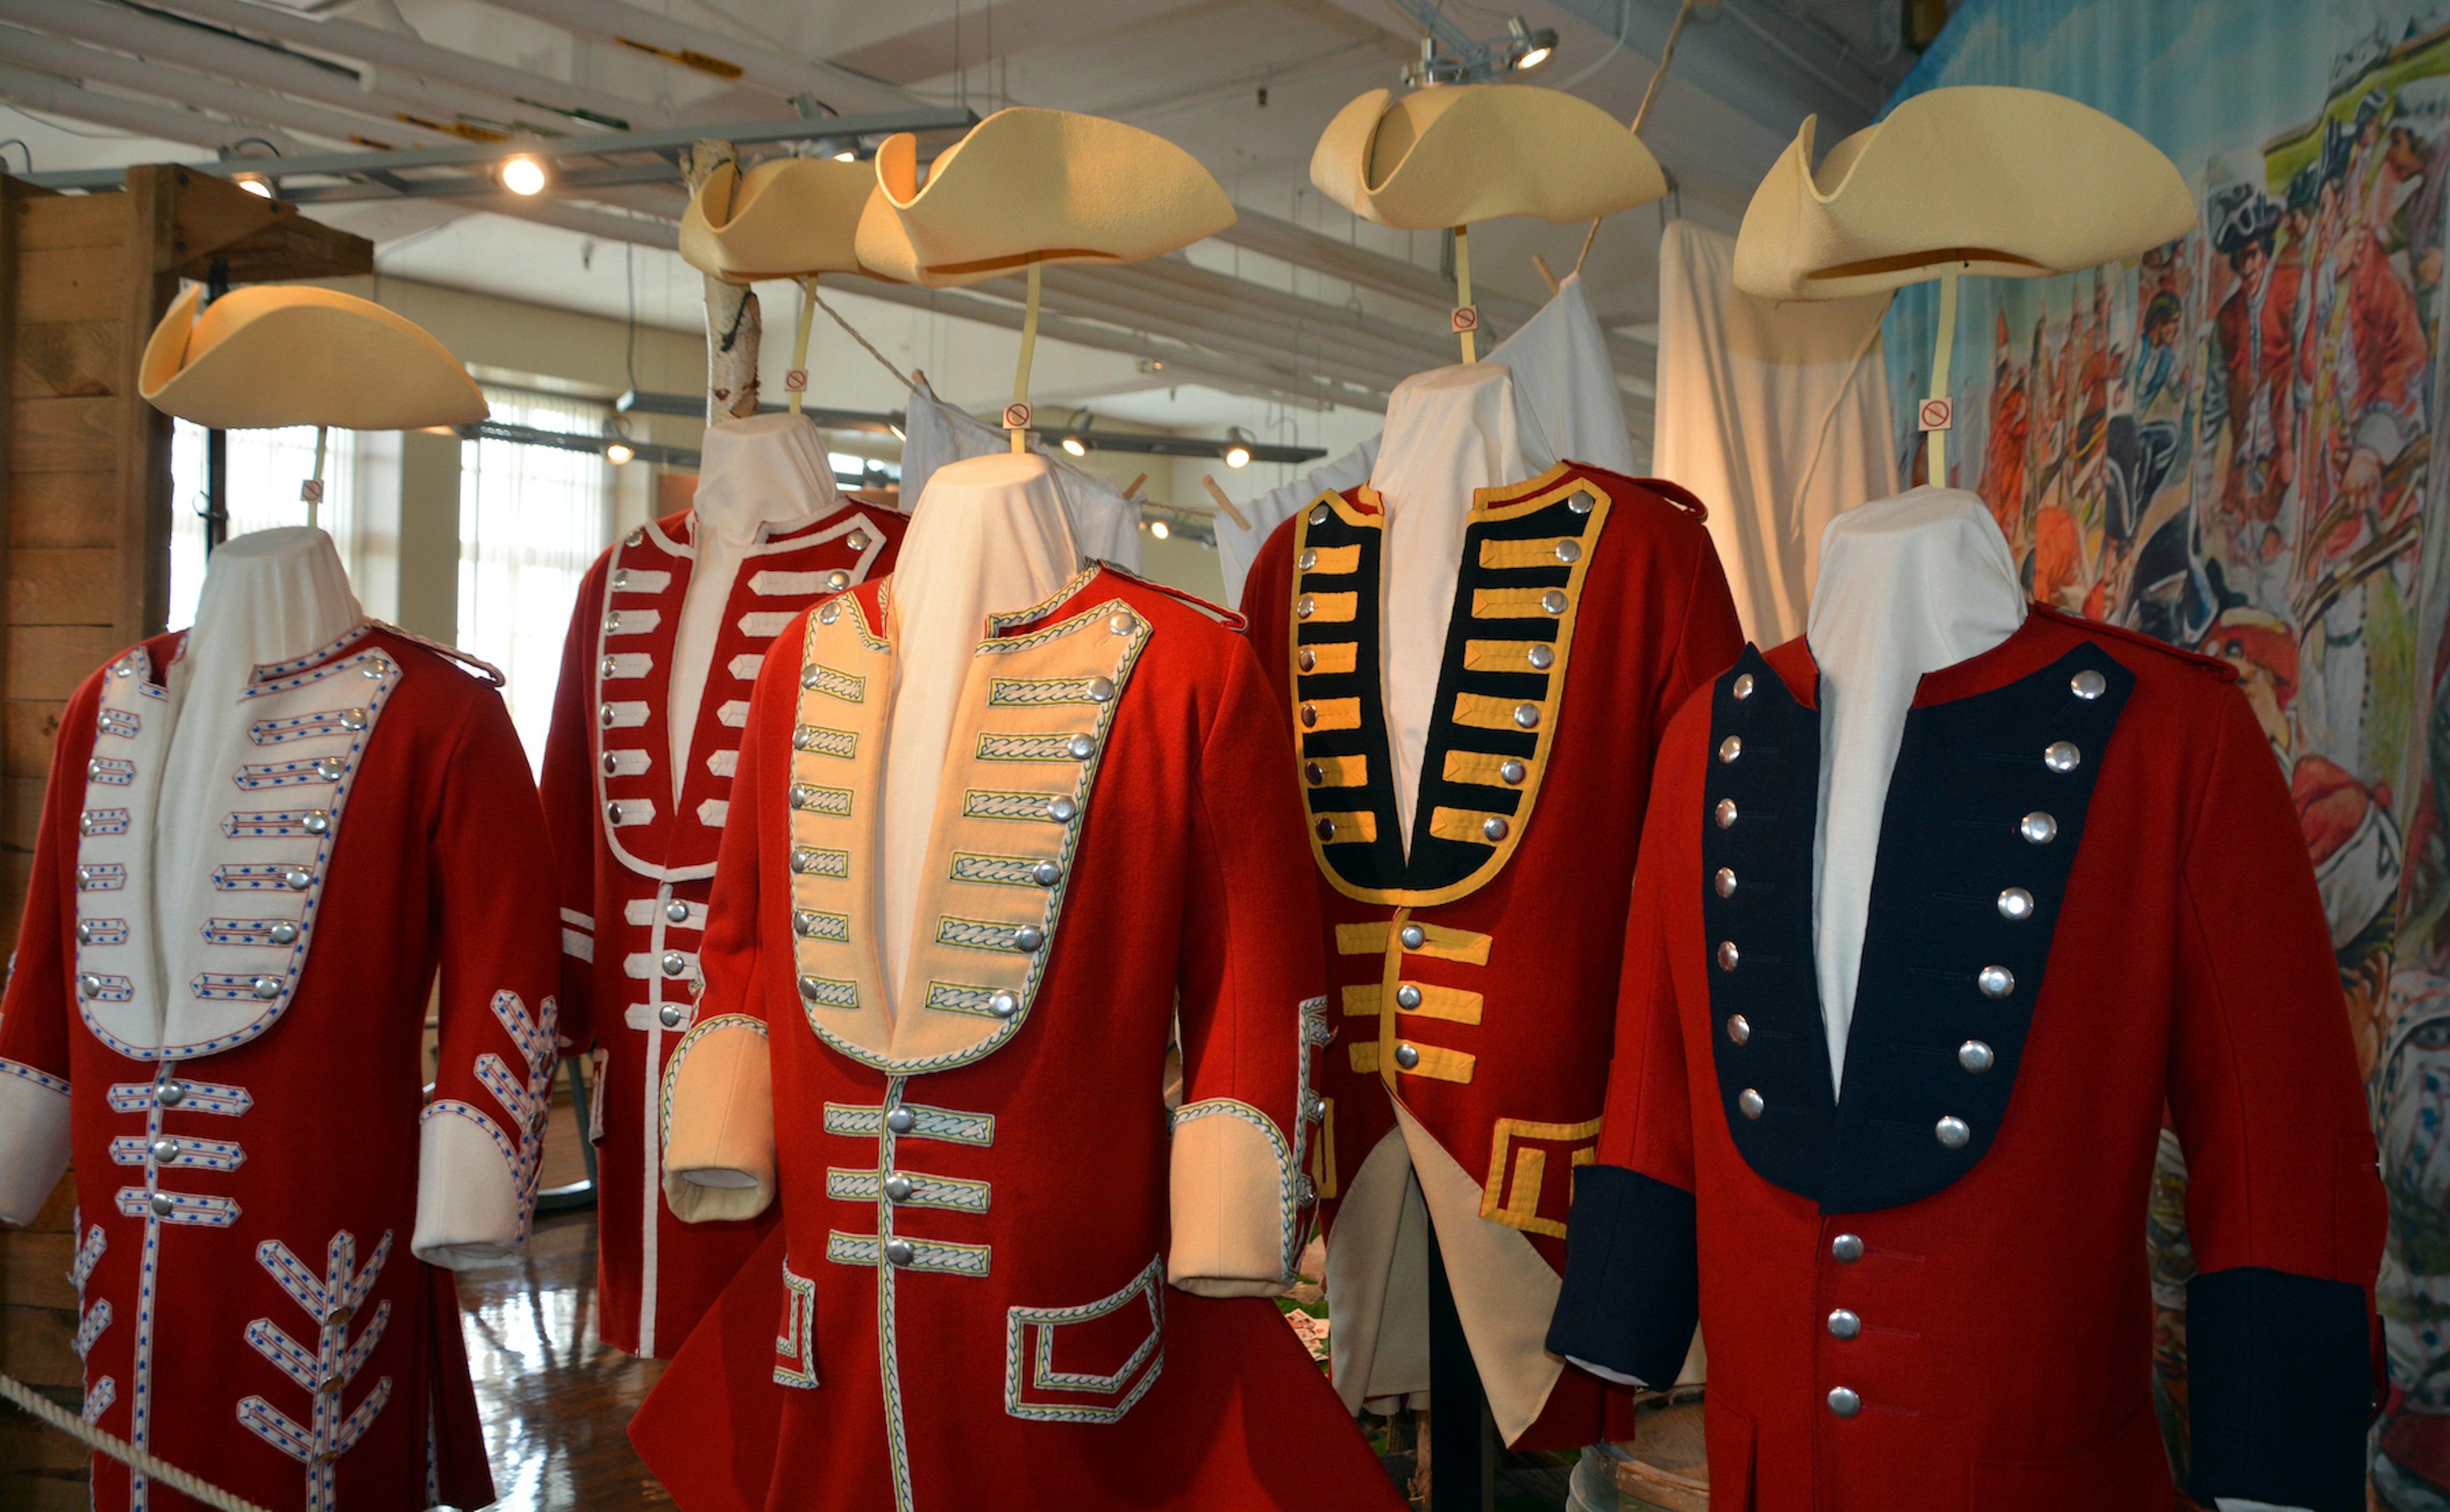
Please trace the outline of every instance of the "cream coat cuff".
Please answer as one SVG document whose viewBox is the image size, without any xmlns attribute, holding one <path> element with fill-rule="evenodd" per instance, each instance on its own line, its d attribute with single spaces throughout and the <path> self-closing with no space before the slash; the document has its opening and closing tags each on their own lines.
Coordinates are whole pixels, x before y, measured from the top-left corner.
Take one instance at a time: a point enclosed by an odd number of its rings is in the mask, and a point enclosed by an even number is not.
<svg viewBox="0 0 2450 1512">
<path fill-rule="evenodd" d="M 26 1224 L 35 1217 L 68 1166 L 70 1104 L 65 1081 L 32 1079 L 33 1074 L 10 1075 L 13 1062 L 0 1062 L 0 1222 Z"/>
<path fill-rule="evenodd" d="M 446 1107 L 437 1107 L 421 1124 L 416 1222 L 410 1250 L 419 1260 L 452 1270 L 520 1253 L 520 1224 L 523 1203 L 509 1162 L 495 1132 Z"/>
<path fill-rule="evenodd" d="M 1175 1115 L 1171 1161 L 1172 1246 L 1168 1257 L 1168 1280 L 1188 1292 L 1214 1297 L 1279 1295 L 1293 1284 L 1294 1220 L 1293 1159 L 1289 1146 L 1275 1125 L 1254 1107 L 1229 1099 L 1211 1099 L 1184 1106 Z"/>
<path fill-rule="evenodd" d="M 711 1018 L 693 1028 L 677 1048 L 666 1075 L 663 1102 L 665 1198 L 675 1215 L 687 1223 L 753 1217 L 769 1207 L 776 1191 L 771 1069 L 765 1026 L 755 1018 L 732 1015 Z"/>
</svg>

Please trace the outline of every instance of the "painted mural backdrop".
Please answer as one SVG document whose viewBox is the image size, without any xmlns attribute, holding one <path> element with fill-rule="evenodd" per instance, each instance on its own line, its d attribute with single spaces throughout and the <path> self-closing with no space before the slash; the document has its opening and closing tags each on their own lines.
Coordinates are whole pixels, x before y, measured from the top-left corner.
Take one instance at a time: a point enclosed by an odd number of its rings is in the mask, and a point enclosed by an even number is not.
<svg viewBox="0 0 2450 1512">
<path fill-rule="evenodd" d="M 2232 661 L 2289 783 L 2319 879 L 2381 1144 L 2394 1226 L 2382 1281 L 2392 1389 L 2375 1439 L 2374 1504 L 2399 1512 L 2450 1512 L 2450 463 L 2430 456 L 2443 415 L 2443 246 L 2450 198 L 2450 5 L 2373 0 L 1971 0 L 1905 87 L 2006 83 L 2052 89 L 2103 108 L 2154 139 L 2186 173 L 2200 209 L 2197 231 L 2122 266 L 2046 281 L 1968 281 L 1960 306 L 1950 482 L 1978 492 L 1999 518 L 2035 597 Z M 2186 1246 L 2183 1167 L 2174 1137 L 2166 1137 L 2144 1243 L 2155 1281 L 2163 1421 L 2183 1462 Z M 1887 336 L 1890 378 L 1909 424 L 1929 378 L 1935 301 L 1927 285 L 1899 297 Z"/>
</svg>

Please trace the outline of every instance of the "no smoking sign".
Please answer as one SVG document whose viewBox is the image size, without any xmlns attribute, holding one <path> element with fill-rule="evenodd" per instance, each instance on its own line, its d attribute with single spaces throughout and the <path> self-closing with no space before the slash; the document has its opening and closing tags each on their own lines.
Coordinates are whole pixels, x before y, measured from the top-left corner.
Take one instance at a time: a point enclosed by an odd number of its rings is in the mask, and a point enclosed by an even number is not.
<svg viewBox="0 0 2450 1512">
<path fill-rule="evenodd" d="M 1953 428 L 1953 402 L 1947 398 L 1930 398 L 1921 402 L 1919 409 L 1919 429 L 1923 432 L 1947 431 Z"/>
</svg>

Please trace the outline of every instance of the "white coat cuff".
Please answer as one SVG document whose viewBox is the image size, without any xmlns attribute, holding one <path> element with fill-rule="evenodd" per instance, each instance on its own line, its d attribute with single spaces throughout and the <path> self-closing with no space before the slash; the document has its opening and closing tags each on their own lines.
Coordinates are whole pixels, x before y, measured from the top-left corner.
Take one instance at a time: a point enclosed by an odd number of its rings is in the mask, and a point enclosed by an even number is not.
<svg viewBox="0 0 2450 1512">
<path fill-rule="evenodd" d="M 411 1249 L 417 1257 L 432 1265 L 454 1269 L 517 1254 L 522 1201 L 504 1155 L 493 1135 L 473 1119 L 438 1108 L 421 1125 L 416 1223 Z"/>
<path fill-rule="evenodd" d="M 23 1224 L 34 1219 L 68 1166 L 70 1104 L 66 1082 L 25 1068 L 20 1072 L 14 1062 L 0 1062 L 0 1221 Z"/>
</svg>

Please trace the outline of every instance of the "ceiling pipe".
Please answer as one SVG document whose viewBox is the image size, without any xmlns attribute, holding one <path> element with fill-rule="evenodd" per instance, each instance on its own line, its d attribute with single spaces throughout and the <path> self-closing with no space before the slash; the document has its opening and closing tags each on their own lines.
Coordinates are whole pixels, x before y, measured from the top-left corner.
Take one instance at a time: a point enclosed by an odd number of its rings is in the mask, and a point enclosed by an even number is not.
<svg viewBox="0 0 2450 1512">
<path fill-rule="evenodd" d="M 0 60 L 77 80 L 137 91 L 171 103 L 278 126 L 336 143 L 380 146 L 454 140 L 447 134 L 394 121 L 335 111 L 270 92 L 232 84 L 11 27 L 0 26 Z"/>
<path fill-rule="evenodd" d="M 241 143 L 259 138 L 269 142 L 285 154 L 299 149 L 299 143 L 277 128 L 261 123 L 228 122 L 188 111 L 97 93 L 46 73 L 0 64 L 0 98 L 25 109 L 47 112 L 141 136 L 222 151 L 234 150 Z"/>
<path fill-rule="evenodd" d="M 634 50 L 710 79 L 756 89 L 788 101 L 807 95 L 842 112 L 910 106 L 917 98 L 893 85 L 829 63 L 817 63 L 788 55 L 767 44 L 720 36 L 698 25 L 685 23 L 614 0 L 489 0 L 497 7 L 589 37 Z"/>
<path fill-rule="evenodd" d="M 273 4 L 257 4 L 243 0 L 157 0 L 185 14 L 380 67 L 422 74 L 497 97 L 615 129 L 676 122 L 679 118 L 668 107 L 509 68 L 473 55 L 345 19 L 321 19 Z"/>
</svg>

